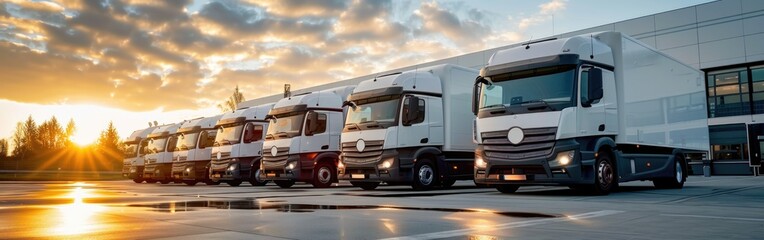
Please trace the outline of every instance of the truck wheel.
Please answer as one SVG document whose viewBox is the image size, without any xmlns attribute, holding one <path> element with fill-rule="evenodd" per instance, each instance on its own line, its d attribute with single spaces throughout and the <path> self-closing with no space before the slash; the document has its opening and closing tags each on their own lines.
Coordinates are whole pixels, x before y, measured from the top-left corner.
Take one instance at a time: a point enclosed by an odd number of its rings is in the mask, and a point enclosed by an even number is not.
<svg viewBox="0 0 764 240">
<path fill-rule="evenodd" d="M 220 185 L 221 182 L 219 181 L 214 181 L 210 179 L 208 179 L 203 182 L 207 185 Z"/>
<path fill-rule="evenodd" d="M 160 180 L 159 183 L 165 185 L 163 184 L 168 184 L 172 181 L 168 180 Z"/>
<path fill-rule="evenodd" d="M 274 180 L 275 184 L 282 188 L 289 188 L 295 184 L 295 182 L 294 181 L 286 180 Z"/>
<path fill-rule="evenodd" d="M 229 186 L 236 187 L 240 185 L 243 181 L 244 180 L 238 179 L 237 180 L 233 180 L 227 181 L 226 182 Z"/>
<path fill-rule="evenodd" d="M 507 194 L 511 193 L 515 193 L 519 188 L 519 186 L 517 185 L 509 185 L 503 184 L 501 185 L 496 185 L 496 188 L 499 192 Z"/>
<path fill-rule="evenodd" d="M 333 170 L 333 167 L 325 162 L 317 164 L 319 165 L 314 169 L 317 169 L 313 177 L 312 185 L 317 188 L 325 188 L 330 187 L 336 178 L 336 171 Z"/>
<path fill-rule="evenodd" d="M 182 182 L 189 186 L 193 186 L 197 184 L 198 182 L 194 180 L 186 180 L 182 181 Z"/>
<path fill-rule="evenodd" d="M 141 179 L 135 178 L 137 179 L 133 179 L 131 180 L 135 183 L 139 183 L 138 184 L 145 182 L 143 181 L 145 180 Z"/>
<path fill-rule="evenodd" d="M 364 190 L 373 190 L 377 188 L 380 184 L 379 182 L 350 182 L 352 186 L 357 187 L 359 187 Z"/>
<path fill-rule="evenodd" d="M 414 179 L 411 187 L 415 190 L 428 190 L 437 185 L 437 180 L 438 176 L 436 170 L 430 160 L 425 159 L 421 159 L 415 164 L 414 171 Z"/>
<path fill-rule="evenodd" d="M 153 184 L 157 182 L 157 180 L 152 179 L 148 179 L 147 178 L 146 183 Z"/>
<path fill-rule="evenodd" d="M 270 181 L 266 180 L 261 180 L 260 177 L 261 170 L 259 169 L 255 170 L 257 171 L 250 171 L 250 175 L 249 182 L 252 186 L 263 186 L 265 185 Z"/>
<path fill-rule="evenodd" d="M 449 188 L 453 186 L 455 184 L 456 180 L 454 179 L 448 179 L 443 181 L 442 180 L 441 186 L 444 188 Z"/>
<path fill-rule="evenodd" d="M 596 163 L 595 182 L 592 191 L 593 194 L 598 195 L 608 195 L 611 191 L 617 187 L 617 174 L 616 170 L 608 153 L 604 152 L 600 152 L 597 159 Z"/>
<path fill-rule="evenodd" d="M 671 178 L 654 179 L 653 182 L 655 187 L 661 189 L 681 189 L 686 180 L 686 174 L 684 173 L 683 162 L 682 157 L 676 156 L 674 160 L 674 164 L 673 175 L 675 175 Z"/>
</svg>

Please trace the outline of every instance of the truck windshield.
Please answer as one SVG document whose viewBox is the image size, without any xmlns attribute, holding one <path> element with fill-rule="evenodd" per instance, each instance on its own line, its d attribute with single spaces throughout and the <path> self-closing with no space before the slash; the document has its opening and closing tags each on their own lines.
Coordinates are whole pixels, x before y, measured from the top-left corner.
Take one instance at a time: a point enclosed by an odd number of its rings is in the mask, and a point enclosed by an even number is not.
<svg viewBox="0 0 764 240">
<path fill-rule="evenodd" d="M 137 143 L 126 143 L 124 149 L 124 154 L 125 158 L 130 158 L 137 157 Z"/>
<path fill-rule="evenodd" d="M 270 123 L 268 127 L 266 139 L 279 139 L 290 138 L 301 135 L 301 132 L 305 113 L 300 113 L 298 114 L 292 114 L 280 116 L 276 116 L 270 120 Z"/>
<path fill-rule="evenodd" d="M 371 128 L 385 128 L 396 124 L 398 109 L 400 102 L 399 96 L 396 97 L 398 98 L 390 99 L 392 97 L 384 98 L 384 100 L 374 99 L 375 101 L 362 100 L 356 101 L 356 108 L 349 108 L 347 116 L 346 125 L 362 125 L 364 129 Z"/>
<path fill-rule="evenodd" d="M 165 144 L 167 141 L 167 137 L 163 137 L 165 138 L 156 138 L 151 140 L 147 148 L 147 150 L 151 152 L 152 153 L 164 152 L 165 150 Z"/>
<path fill-rule="evenodd" d="M 561 66 L 556 66 L 540 68 L 490 76 L 493 84 L 489 86 L 485 84 L 482 85 L 480 99 L 480 109 L 486 108 L 503 107 L 510 109 L 522 106 L 531 103 L 539 103 L 546 106 L 541 109 L 546 109 L 552 111 L 558 111 L 571 106 L 575 106 L 574 96 L 575 82 L 575 65 L 565 65 Z"/>
<path fill-rule="evenodd" d="M 215 139 L 213 145 L 215 146 L 230 145 L 234 144 L 239 143 L 243 127 L 243 123 L 239 123 L 239 124 L 223 126 L 219 128 L 217 134 L 215 135 Z"/>
<path fill-rule="evenodd" d="M 182 151 L 183 150 L 187 150 L 196 148 L 196 147 L 198 132 L 195 132 L 191 133 L 185 133 L 179 136 L 178 139 L 176 146 L 177 149 Z"/>
</svg>

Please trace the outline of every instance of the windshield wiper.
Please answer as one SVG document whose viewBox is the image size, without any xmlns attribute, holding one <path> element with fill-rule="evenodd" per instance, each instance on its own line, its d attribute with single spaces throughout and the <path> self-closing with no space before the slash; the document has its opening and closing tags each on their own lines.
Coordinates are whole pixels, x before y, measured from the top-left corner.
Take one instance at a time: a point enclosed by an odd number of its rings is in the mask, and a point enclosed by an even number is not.
<svg viewBox="0 0 764 240">
<path fill-rule="evenodd" d="M 527 109 L 531 111 L 534 110 L 553 109 L 552 108 L 547 102 L 542 99 L 536 99 L 532 100 L 524 101 L 517 104 L 522 105 L 528 104 Z"/>
</svg>

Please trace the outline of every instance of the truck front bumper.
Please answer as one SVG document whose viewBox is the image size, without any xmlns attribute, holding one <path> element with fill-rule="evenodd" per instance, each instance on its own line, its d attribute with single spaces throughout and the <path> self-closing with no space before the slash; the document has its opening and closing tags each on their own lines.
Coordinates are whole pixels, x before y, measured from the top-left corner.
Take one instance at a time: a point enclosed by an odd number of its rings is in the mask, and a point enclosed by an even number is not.
<svg viewBox="0 0 764 240">
<path fill-rule="evenodd" d="M 476 159 L 481 158 L 485 163 L 485 167 L 479 166 L 475 164 L 474 174 L 476 183 L 494 185 L 502 184 L 523 185 L 567 185 L 588 184 L 593 183 L 593 175 L 591 171 L 593 164 L 593 155 L 588 153 L 582 154 L 580 144 L 574 140 L 560 140 L 555 143 L 549 154 L 539 157 L 511 159 L 487 156 L 483 145 L 478 145 L 475 154 Z M 574 156 L 567 164 L 563 164 L 560 156 L 566 155 L 572 151 Z"/>
<path fill-rule="evenodd" d="M 142 178 L 144 169 L 144 166 L 130 166 L 128 173 L 123 173 L 123 177 L 125 177 L 129 179 L 137 179 Z"/>
<path fill-rule="evenodd" d="M 399 152 L 393 148 L 388 150 L 383 150 L 382 154 L 372 160 L 364 161 L 367 163 L 355 163 L 347 161 L 341 156 L 341 161 L 345 168 L 338 168 L 338 180 L 347 180 L 355 182 L 376 182 L 399 183 L 409 183 L 413 181 L 413 175 L 410 168 L 401 168 L 400 163 Z M 390 161 L 389 167 L 385 167 L 382 163 L 386 161 Z"/>
<path fill-rule="evenodd" d="M 167 180 L 171 180 L 172 163 L 155 163 L 153 164 L 146 164 L 143 173 L 143 178 L 146 179 L 162 181 Z"/>
<path fill-rule="evenodd" d="M 301 158 L 300 154 L 289 154 L 286 161 L 268 162 L 264 160 L 262 162 L 260 174 L 260 179 L 264 181 L 272 181 L 276 180 L 289 181 L 302 181 L 306 182 L 312 180 L 312 168 L 307 168 L 303 169 L 301 162 Z"/>
<path fill-rule="evenodd" d="M 243 161 L 237 158 L 230 158 L 226 159 L 217 159 L 211 161 L 210 174 L 210 179 L 214 181 L 220 181 L 243 180 L 248 180 L 249 176 L 250 166 L 251 162 Z"/>
</svg>

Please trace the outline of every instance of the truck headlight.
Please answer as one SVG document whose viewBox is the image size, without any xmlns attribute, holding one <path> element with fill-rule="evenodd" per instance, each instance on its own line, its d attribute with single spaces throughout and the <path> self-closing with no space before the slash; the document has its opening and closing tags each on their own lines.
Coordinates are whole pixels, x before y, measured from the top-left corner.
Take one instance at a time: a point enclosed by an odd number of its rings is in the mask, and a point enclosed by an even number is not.
<svg viewBox="0 0 764 240">
<path fill-rule="evenodd" d="M 191 168 L 186 168 L 185 171 L 187 172 L 191 172 Z"/>
<path fill-rule="evenodd" d="M 574 159 L 575 155 L 575 150 L 571 150 L 569 151 L 560 152 L 557 154 L 556 161 L 561 165 L 568 165 Z"/>
<path fill-rule="evenodd" d="M 296 162 L 290 162 L 286 167 L 287 170 L 291 170 L 294 169 L 296 164 L 294 163 Z"/>
<path fill-rule="evenodd" d="M 229 171 L 233 171 L 235 170 L 237 166 L 236 164 L 233 164 L 229 166 L 228 169 Z"/>
<path fill-rule="evenodd" d="M 378 168 L 381 169 L 387 169 L 391 167 L 394 161 L 393 157 L 385 160 L 379 164 L 378 163 Z"/>
<path fill-rule="evenodd" d="M 337 169 L 340 171 L 343 171 L 345 169 L 345 165 L 344 165 L 343 161 L 338 161 Z"/>
<path fill-rule="evenodd" d="M 474 164 L 475 168 L 482 169 L 486 168 L 487 167 L 487 163 L 483 158 L 482 156 L 478 154 L 479 155 L 475 155 L 475 162 Z"/>
</svg>

